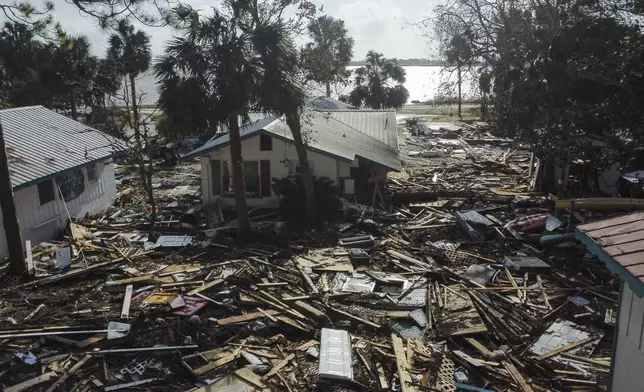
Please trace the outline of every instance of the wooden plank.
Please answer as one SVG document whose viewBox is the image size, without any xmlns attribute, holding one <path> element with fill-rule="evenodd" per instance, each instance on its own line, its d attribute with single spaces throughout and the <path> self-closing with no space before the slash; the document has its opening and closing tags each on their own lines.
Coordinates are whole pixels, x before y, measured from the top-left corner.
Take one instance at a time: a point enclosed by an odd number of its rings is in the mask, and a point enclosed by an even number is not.
<svg viewBox="0 0 644 392">
<path fill-rule="evenodd" d="M 292 261 L 297 270 L 298 270 L 304 281 L 309 287 L 310 291 L 315 294 L 319 293 L 318 289 L 317 288 L 308 275 L 301 267 L 298 263 L 298 262 L 294 260 Z"/>
<path fill-rule="evenodd" d="M 634 233 L 629 233 L 612 236 L 608 237 L 604 237 L 600 239 L 596 239 L 595 242 L 604 247 L 621 244 L 628 243 L 641 240 L 643 237 L 643 233 L 639 232 Z"/>
<path fill-rule="evenodd" d="M 639 220 L 641 221 L 637 221 L 615 226 L 597 230 L 586 232 L 586 234 L 592 238 L 601 238 L 630 233 L 638 232 L 644 230 L 644 220 Z"/>
<path fill-rule="evenodd" d="M 587 338 L 567 345 L 550 351 L 534 358 L 539 361 L 540 361 L 562 353 L 583 345 L 588 343 L 597 339 L 597 337 L 591 336 Z"/>
<path fill-rule="evenodd" d="M 65 382 L 69 376 L 73 375 L 79 369 L 93 356 L 91 355 L 87 355 L 80 360 L 66 373 L 62 376 L 53 384 L 45 392 L 51 392 L 55 391 L 57 387 Z"/>
<path fill-rule="evenodd" d="M 411 392 L 415 391 L 414 387 L 410 385 L 412 381 L 411 377 L 407 369 L 407 365 L 404 346 L 401 338 L 396 335 L 392 333 L 391 336 L 394 353 L 396 361 L 396 366 L 399 378 L 401 385 L 401 392 Z"/>
<path fill-rule="evenodd" d="M 314 317 L 318 319 L 324 319 L 328 316 L 323 312 L 305 302 L 297 300 L 292 304 L 297 307 L 301 310 L 312 315 Z"/>
<path fill-rule="evenodd" d="M 374 381 L 376 380 L 376 377 L 371 367 L 368 362 L 363 355 L 361 351 L 361 350 L 356 349 L 356 351 L 358 358 L 369 374 Z"/>
<path fill-rule="evenodd" d="M 26 261 L 27 267 L 27 272 L 30 276 L 35 274 L 35 270 L 33 260 L 32 249 L 30 240 L 26 240 L 28 241 L 25 241 Z"/>
<path fill-rule="evenodd" d="M 633 253 L 625 255 L 615 257 L 614 260 L 622 266 L 627 267 L 636 265 L 644 263 L 644 252 L 637 253 Z"/>
<path fill-rule="evenodd" d="M 514 380 L 520 387 L 522 391 L 527 392 L 533 392 L 532 388 L 521 374 L 516 368 L 510 361 L 502 361 L 502 363 L 505 368 Z"/>
<path fill-rule="evenodd" d="M 639 221 L 644 219 L 644 212 L 639 212 L 625 216 L 624 216 L 592 222 L 578 227 L 581 231 L 586 232 L 593 231 L 618 225 Z"/>
<path fill-rule="evenodd" d="M 644 264 L 636 264 L 638 265 L 633 265 L 625 268 L 635 276 L 638 277 L 644 276 Z"/>
<path fill-rule="evenodd" d="M 57 376 L 56 372 L 49 372 L 40 376 L 27 380 L 23 382 L 10 387 L 4 389 L 4 392 L 20 392 L 28 390 L 32 390 L 32 387 L 48 381 Z"/>
<path fill-rule="evenodd" d="M 126 287 L 123 304 L 122 303 L 121 319 L 125 319 L 129 318 L 129 314 L 132 296 L 133 289 L 133 285 L 129 283 Z"/>
<path fill-rule="evenodd" d="M 353 320 L 366 324 L 375 328 L 380 329 L 382 326 L 373 322 L 359 317 L 344 311 L 337 308 L 329 308 L 333 311 Z"/>
<path fill-rule="evenodd" d="M 644 251 L 644 240 L 642 240 L 633 242 L 605 247 L 603 250 L 608 254 L 612 256 L 618 256 L 629 253 Z"/>
<path fill-rule="evenodd" d="M 582 362 L 599 366 L 603 367 L 610 368 L 612 362 L 608 361 L 602 361 L 584 357 L 572 354 L 566 353 L 561 353 L 560 356 Z"/>
<path fill-rule="evenodd" d="M 192 290 L 187 293 L 187 296 L 191 296 L 218 285 L 224 282 L 226 280 L 224 279 L 214 279 L 214 280 Z"/>
<path fill-rule="evenodd" d="M 290 354 L 270 370 L 266 375 L 262 377 L 262 380 L 265 380 L 276 374 L 277 372 L 287 365 L 289 361 L 293 359 L 295 356 L 295 354 Z"/>
<path fill-rule="evenodd" d="M 482 344 L 475 339 L 473 338 L 465 338 L 465 340 L 469 343 L 476 349 L 486 358 L 492 358 L 493 353 L 489 350 Z"/>
<path fill-rule="evenodd" d="M 250 321 L 261 317 L 265 317 L 264 313 L 258 312 L 250 313 L 244 315 L 236 316 L 220 319 L 216 321 L 218 325 L 226 325 Z M 275 310 L 266 310 L 265 312 L 273 316 L 280 314 L 280 312 Z"/>
<path fill-rule="evenodd" d="M 383 368 L 380 362 L 379 362 L 377 363 L 376 364 L 376 369 L 378 373 L 378 381 L 380 389 L 384 391 L 389 389 L 389 385 Z"/>
<path fill-rule="evenodd" d="M 261 313 L 266 317 L 270 319 L 270 320 L 274 322 L 278 322 L 278 320 L 269 313 L 258 307 L 256 310 Z"/>
<path fill-rule="evenodd" d="M 205 365 L 191 371 L 195 376 L 199 376 L 204 374 L 216 368 L 224 365 L 233 361 L 239 357 L 240 350 L 238 349 L 233 353 L 225 356 Z"/>
<path fill-rule="evenodd" d="M 246 367 L 242 367 L 244 368 L 239 369 L 234 372 L 237 376 L 255 387 L 263 390 L 266 386 L 262 382 L 261 378 L 249 369 Z"/>
<path fill-rule="evenodd" d="M 263 357 L 271 359 L 275 359 L 279 358 L 279 356 L 275 354 L 270 353 L 264 350 L 246 349 L 245 351 L 252 354 Z"/>
<path fill-rule="evenodd" d="M 397 259 L 406 261 L 408 262 L 424 268 L 433 268 L 428 264 L 411 257 L 396 251 L 392 250 L 387 250 L 387 254 Z"/>
<path fill-rule="evenodd" d="M 548 310 L 552 310 L 552 307 L 550 303 L 547 295 L 544 289 L 544 287 L 542 279 L 540 275 L 537 275 L 537 280 L 540 291 L 541 289 L 541 293 L 544 303 Z"/>
</svg>

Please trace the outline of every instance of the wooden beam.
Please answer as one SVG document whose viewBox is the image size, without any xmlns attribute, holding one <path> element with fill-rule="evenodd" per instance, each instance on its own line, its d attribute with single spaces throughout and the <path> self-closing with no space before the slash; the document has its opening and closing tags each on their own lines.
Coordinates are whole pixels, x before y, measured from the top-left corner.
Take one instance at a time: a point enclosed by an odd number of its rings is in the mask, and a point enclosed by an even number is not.
<svg viewBox="0 0 644 392">
<path fill-rule="evenodd" d="M 391 336 L 396 362 L 397 371 L 401 385 L 401 392 L 411 392 L 415 391 L 415 387 L 411 386 L 412 380 L 410 375 L 407 369 L 407 363 L 405 354 L 405 350 L 403 344 L 402 339 L 396 335 L 392 333 Z"/>
<path fill-rule="evenodd" d="M 287 365 L 289 361 L 293 359 L 295 356 L 295 354 L 290 354 L 270 370 L 261 380 L 265 380 L 276 374 L 277 372 Z"/>
<path fill-rule="evenodd" d="M 265 313 L 270 315 L 273 316 L 280 314 L 280 312 L 275 310 L 265 310 L 264 313 L 260 312 L 249 313 L 244 315 L 236 316 L 220 319 L 216 321 L 218 325 L 226 325 L 250 321 L 261 317 L 265 317 Z"/>
<path fill-rule="evenodd" d="M 594 336 L 591 336 L 587 338 L 576 342 L 571 343 L 567 345 L 550 351 L 544 354 L 537 356 L 535 359 L 539 361 L 543 360 L 570 350 L 588 343 L 598 338 Z"/>
<path fill-rule="evenodd" d="M 515 382 L 519 385 L 523 392 L 533 392 L 532 388 L 527 382 L 523 376 L 510 361 L 502 361 L 503 365 L 510 375 Z"/>
<path fill-rule="evenodd" d="M 129 318 L 129 314 L 132 296 L 133 289 L 133 285 L 129 283 L 126 287 L 123 304 L 122 303 L 121 319 L 125 319 Z"/>
</svg>

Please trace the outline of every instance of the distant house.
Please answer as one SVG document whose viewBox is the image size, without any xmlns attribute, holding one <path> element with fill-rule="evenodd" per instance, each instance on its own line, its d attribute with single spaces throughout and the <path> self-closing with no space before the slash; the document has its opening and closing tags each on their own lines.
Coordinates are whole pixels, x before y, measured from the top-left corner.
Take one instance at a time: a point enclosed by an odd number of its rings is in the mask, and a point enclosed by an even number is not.
<svg viewBox="0 0 644 392">
<path fill-rule="evenodd" d="M 373 178 L 385 179 L 388 171 L 400 171 L 402 167 L 399 155 L 396 128 L 395 111 L 350 110 L 342 108 L 331 110 L 307 110 L 302 118 L 304 135 L 307 140 L 308 156 L 314 176 L 332 178 L 344 194 L 352 195 L 373 188 Z M 241 129 L 242 151 L 248 206 L 263 206 L 276 204 L 279 198 L 272 190 L 272 179 L 298 175 L 300 167 L 291 132 L 283 118 L 268 117 L 246 126 Z M 200 157 L 202 169 L 202 191 L 205 205 L 219 200 L 224 207 L 235 207 L 229 136 L 228 134 L 210 141 L 185 156 L 184 159 Z"/>
<path fill-rule="evenodd" d="M 0 123 L 2 124 L 9 164 L 10 174 L 23 240 L 31 240 L 33 245 L 40 242 L 54 239 L 68 221 L 68 214 L 72 217 L 81 217 L 103 211 L 111 205 L 116 197 L 116 189 L 113 164 L 111 159 L 116 149 L 123 147 L 120 141 L 97 130 L 40 106 L 0 110 Z M 0 224 L 0 256 L 6 256 L 8 252 L 4 227 Z"/>
</svg>

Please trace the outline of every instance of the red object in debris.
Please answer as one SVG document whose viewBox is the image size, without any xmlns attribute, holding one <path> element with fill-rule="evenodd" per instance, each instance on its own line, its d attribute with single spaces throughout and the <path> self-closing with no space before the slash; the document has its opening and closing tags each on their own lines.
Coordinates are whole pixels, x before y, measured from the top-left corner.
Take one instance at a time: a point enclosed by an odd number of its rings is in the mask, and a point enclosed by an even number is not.
<svg viewBox="0 0 644 392">
<path fill-rule="evenodd" d="M 180 309 L 171 312 L 176 315 L 191 316 L 193 315 L 203 308 L 208 304 L 208 301 L 201 299 L 197 297 L 191 297 L 185 296 L 187 297 L 183 297 L 184 303 L 185 301 L 185 306 Z"/>
<path fill-rule="evenodd" d="M 148 206 L 147 209 L 147 211 L 150 215 L 152 212 L 152 206 Z M 159 212 L 159 208 L 160 207 L 156 206 L 156 212 Z"/>
<path fill-rule="evenodd" d="M 538 214 L 530 215 L 519 218 L 507 223 L 505 227 L 513 230 L 519 232 L 525 232 L 534 230 L 544 228 L 547 220 L 548 214 Z"/>
</svg>

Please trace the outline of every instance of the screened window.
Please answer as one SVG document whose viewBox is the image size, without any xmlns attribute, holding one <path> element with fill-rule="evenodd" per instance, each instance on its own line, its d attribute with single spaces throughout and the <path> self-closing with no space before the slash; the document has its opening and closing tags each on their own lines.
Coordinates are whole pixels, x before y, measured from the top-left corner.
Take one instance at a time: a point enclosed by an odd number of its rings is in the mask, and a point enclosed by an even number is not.
<svg viewBox="0 0 644 392">
<path fill-rule="evenodd" d="M 246 194 L 247 197 L 261 197 L 261 192 L 259 170 L 259 163 L 256 161 L 244 161 L 243 165 Z M 222 166 L 223 170 L 222 177 L 222 188 L 224 196 L 229 197 L 234 197 L 234 183 L 232 175 L 233 171 L 231 161 L 224 161 Z"/>
<path fill-rule="evenodd" d="M 40 206 L 51 202 L 55 200 L 55 195 L 53 183 L 51 179 L 37 184 L 38 194 L 39 194 Z"/>
<path fill-rule="evenodd" d="M 95 163 L 91 163 L 86 166 L 87 170 L 87 178 L 89 182 L 96 181 L 98 178 L 96 165 Z"/>
<path fill-rule="evenodd" d="M 68 202 L 77 198 L 84 192 L 85 188 L 85 181 L 83 173 L 81 170 L 75 170 L 56 177 L 56 183 L 60 188 L 64 201 Z"/>
</svg>

